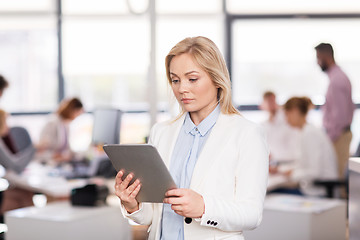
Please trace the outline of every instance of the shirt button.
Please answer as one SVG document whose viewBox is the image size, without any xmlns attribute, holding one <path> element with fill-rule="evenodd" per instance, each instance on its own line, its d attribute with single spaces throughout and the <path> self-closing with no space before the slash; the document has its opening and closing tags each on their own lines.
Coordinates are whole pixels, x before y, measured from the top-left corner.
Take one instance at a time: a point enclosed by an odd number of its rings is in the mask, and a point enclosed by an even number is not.
<svg viewBox="0 0 360 240">
<path fill-rule="evenodd" d="M 189 224 L 192 222 L 192 218 L 186 217 L 185 220 L 186 223 Z"/>
<path fill-rule="evenodd" d="M 195 131 L 198 131 L 198 128 L 195 128 Z"/>
</svg>

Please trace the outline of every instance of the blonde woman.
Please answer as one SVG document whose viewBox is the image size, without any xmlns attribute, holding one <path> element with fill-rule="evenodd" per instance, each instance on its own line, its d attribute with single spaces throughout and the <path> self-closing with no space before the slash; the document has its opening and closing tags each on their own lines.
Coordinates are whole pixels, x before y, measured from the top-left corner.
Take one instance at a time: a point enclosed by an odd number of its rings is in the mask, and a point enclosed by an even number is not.
<svg viewBox="0 0 360 240">
<path fill-rule="evenodd" d="M 231 86 L 228 71 L 221 53 L 212 41 L 204 37 L 196 37 L 185 39 L 174 46 L 166 57 L 166 70 L 167 78 L 175 96 L 182 108 L 182 114 L 174 120 L 157 124 L 152 128 L 149 143 L 156 147 L 166 164 L 179 188 L 167 192 L 163 204 L 139 203 L 135 198 L 141 187 L 141 182 L 137 180 L 129 186 L 130 179 L 137 177 L 130 174 L 122 181 L 124 173 L 120 170 L 116 178 L 115 190 L 122 203 L 122 210 L 125 216 L 141 224 L 150 225 L 149 239 L 244 239 L 242 231 L 256 228 L 261 221 L 263 206 L 267 183 L 268 163 L 268 150 L 263 132 L 258 125 L 252 123 L 241 116 L 232 104 L 231 99 Z"/>
</svg>

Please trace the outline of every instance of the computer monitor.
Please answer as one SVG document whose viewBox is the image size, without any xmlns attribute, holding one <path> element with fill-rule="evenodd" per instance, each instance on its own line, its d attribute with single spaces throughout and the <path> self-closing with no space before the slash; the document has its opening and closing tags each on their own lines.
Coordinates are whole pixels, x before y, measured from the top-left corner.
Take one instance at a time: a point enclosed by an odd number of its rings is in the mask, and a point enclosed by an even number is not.
<svg viewBox="0 0 360 240">
<path fill-rule="evenodd" d="M 107 108 L 109 109 L 96 109 L 94 112 L 94 120 L 92 136 L 92 144 L 96 145 L 111 144 L 118 144 L 120 141 L 120 132 L 121 118 L 122 112 L 118 109 Z"/>
</svg>

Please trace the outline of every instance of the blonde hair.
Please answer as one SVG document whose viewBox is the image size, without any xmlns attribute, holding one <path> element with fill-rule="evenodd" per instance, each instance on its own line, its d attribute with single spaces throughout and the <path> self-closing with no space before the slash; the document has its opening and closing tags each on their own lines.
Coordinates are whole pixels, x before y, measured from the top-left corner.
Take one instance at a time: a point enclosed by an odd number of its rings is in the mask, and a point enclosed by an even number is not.
<svg viewBox="0 0 360 240">
<path fill-rule="evenodd" d="M 186 38 L 175 45 L 170 51 L 166 57 L 165 60 L 166 73 L 169 84 L 171 84 L 170 68 L 170 64 L 173 58 L 174 57 L 186 53 L 191 55 L 196 63 L 208 74 L 215 85 L 218 89 L 218 101 L 220 104 L 221 112 L 225 114 L 239 114 L 239 113 L 232 103 L 231 90 L 231 85 L 229 73 L 224 59 L 222 55 L 217 47 L 214 42 L 205 37 L 199 36 L 197 37 L 192 37 Z M 184 114 L 184 109 L 183 111 L 180 115 Z"/>
</svg>

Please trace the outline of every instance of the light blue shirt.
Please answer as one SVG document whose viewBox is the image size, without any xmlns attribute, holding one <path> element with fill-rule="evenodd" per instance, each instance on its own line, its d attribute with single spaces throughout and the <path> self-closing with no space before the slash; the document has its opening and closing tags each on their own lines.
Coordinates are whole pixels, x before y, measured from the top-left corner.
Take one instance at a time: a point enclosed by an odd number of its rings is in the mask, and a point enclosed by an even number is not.
<svg viewBox="0 0 360 240">
<path fill-rule="evenodd" d="M 188 112 L 186 115 L 184 121 L 175 145 L 170 163 L 170 172 L 176 184 L 180 188 L 189 188 L 194 168 L 199 155 L 211 131 L 217 120 L 220 113 L 220 107 L 219 105 L 197 126 L 193 123 Z M 184 217 L 177 214 L 172 210 L 170 204 L 164 204 L 162 216 L 161 240 L 167 240 L 171 239 L 184 240 Z"/>
</svg>

